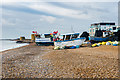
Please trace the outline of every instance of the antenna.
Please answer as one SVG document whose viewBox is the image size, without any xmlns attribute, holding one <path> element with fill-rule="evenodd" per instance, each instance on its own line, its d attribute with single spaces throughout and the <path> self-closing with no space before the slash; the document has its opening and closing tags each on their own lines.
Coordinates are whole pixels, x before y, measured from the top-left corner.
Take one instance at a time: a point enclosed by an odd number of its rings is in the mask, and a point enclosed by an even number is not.
<svg viewBox="0 0 120 80">
<path fill-rule="evenodd" d="M 71 30 L 74 34 L 74 31 L 72 25 L 71 26 Z"/>
<path fill-rule="evenodd" d="M 49 25 L 49 31 L 51 34 L 51 27 Z"/>
</svg>

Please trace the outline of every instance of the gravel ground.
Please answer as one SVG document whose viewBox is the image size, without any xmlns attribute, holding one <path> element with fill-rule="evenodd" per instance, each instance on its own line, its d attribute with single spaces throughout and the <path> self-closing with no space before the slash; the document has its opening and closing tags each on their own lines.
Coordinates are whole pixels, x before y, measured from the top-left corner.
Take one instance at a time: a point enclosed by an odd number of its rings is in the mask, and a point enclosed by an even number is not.
<svg viewBox="0 0 120 80">
<path fill-rule="evenodd" d="M 118 69 L 118 47 L 108 46 L 103 46 L 94 48 L 88 47 L 82 47 L 78 49 L 73 49 L 57 50 L 53 50 L 53 46 L 46 46 L 48 47 L 42 46 L 36 46 L 35 44 L 31 44 L 31 45 L 6 51 L 2 52 L 2 77 L 5 78 L 116 78 L 120 77 L 118 75 L 119 70 Z"/>
<path fill-rule="evenodd" d="M 29 45 L 31 46 L 28 46 L 20 48 L 7 51 L 3 52 L 2 53 L 2 77 L 5 78 L 27 78 L 25 77 L 30 78 L 39 78 L 43 77 L 42 78 L 46 76 L 52 68 L 52 66 L 48 66 L 50 64 L 51 64 L 49 60 L 48 59 L 44 59 L 44 61 L 41 57 L 41 56 L 46 54 L 51 51 L 48 48 L 44 47 L 42 47 L 34 45 Z M 49 67 L 49 69 L 47 68 Z"/>
<path fill-rule="evenodd" d="M 118 63 L 118 47 L 108 46 L 102 46 L 100 47 L 93 48 L 87 47 L 82 47 L 78 49 L 60 50 L 58 50 L 43 56 L 45 60 L 46 59 L 49 59 L 54 65 L 54 69 L 57 70 L 56 73 L 55 72 L 50 75 L 55 74 L 55 75 L 52 76 L 55 78 L 59 78 L 57 77 L 62 78 L 60 77 L 69 78 L 116 78 L 120 77 L 118 75 L 119 70 L 117 69 L 119 68 Z"/>
</svg>

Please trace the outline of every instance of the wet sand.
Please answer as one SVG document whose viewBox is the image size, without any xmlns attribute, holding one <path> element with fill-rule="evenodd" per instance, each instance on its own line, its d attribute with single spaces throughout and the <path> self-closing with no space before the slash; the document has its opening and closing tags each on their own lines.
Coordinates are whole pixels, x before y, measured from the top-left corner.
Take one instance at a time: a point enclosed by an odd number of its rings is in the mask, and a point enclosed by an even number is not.
<svg viewBox="0 0 120 80">
<path fill-rule="evenodd" d="M 118 71 L 119 73 L 118 67 L 119 69 L 118 62 L 118 47 L 110 46 L 102 46 L 93 48 L 89 47 L 81 47 L 77 49 L 71 49 L 57 50 L 53 50 L 54 47 L 52 46 L 37 46 L 34 44 L 29 44 L 31 45 L 19 48 L 18 48 L 11 50 L 5 51 L 1 53 L 2 55 L 2 77 L 5 78 L 118 78 Z"/>
</svg>

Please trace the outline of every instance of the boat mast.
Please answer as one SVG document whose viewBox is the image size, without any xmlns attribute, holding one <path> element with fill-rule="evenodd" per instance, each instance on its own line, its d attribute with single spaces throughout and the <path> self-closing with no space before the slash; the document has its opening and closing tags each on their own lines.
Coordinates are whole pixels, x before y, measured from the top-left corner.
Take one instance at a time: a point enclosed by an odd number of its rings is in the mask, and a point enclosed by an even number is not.
<svg viewBox="0 0 120 80">
<path fill-rule="evenodd" d="M 74 31 L 72 25 L 71 26 L 71 30 L 74 34 Z"/>
</svg>

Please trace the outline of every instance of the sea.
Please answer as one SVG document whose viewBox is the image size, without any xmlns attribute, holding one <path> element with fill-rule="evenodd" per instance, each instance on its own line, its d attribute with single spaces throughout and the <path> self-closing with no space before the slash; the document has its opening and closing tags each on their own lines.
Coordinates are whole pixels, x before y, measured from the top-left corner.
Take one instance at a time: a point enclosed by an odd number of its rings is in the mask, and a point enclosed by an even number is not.
<svg viewBox="0 0 120 80">
<path fill-rule="evenodd" d="M 16 41 L 6 40 L 0 40 L 0 52 L 3 51 L 16 48 L 21 47 L 26 45 L 30 45 L 27 43 L 16 43 Z"/>
</svg>

